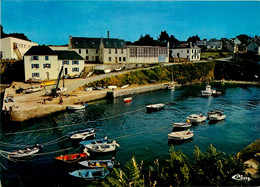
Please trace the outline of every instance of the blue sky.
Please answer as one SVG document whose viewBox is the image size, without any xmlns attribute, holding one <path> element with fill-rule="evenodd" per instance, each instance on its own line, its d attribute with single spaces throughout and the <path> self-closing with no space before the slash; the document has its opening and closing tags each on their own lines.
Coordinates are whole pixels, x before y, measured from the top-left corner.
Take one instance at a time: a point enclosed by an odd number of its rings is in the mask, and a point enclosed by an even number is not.
<svg viewBox="0 0 260 187">
<path fill-rule="evenodd" d="M 166 30 L 169 35 L 173 35 L 180 40 L 187 40 L 187 38 L 194 35 L 198 35 L 201 39 L 220 38 L 225 37 L 229 38 L 234 37 L 240 34 L 246 34 L 250 36 L 260 35 L 260 1 L 186 1 L 126 1 L 122 0 L 118 1 L 90 1 L 82 0 L 78 1 L 44 0 L 37 0 L 25 1 L 17 0 L 13 1 L 1 0 L 1 22 L 5 33 L 10 33 L 14 32 L 23 33 L 32 41 L 40 44 L 53 45 L 57 45 L 68 44 L 69 36 L 80 37 L 106 37 L 108 29 L 110 32 L 110 37 L 123 39 L 127 41 L 137 41 L 141 35 L 150 34 L 155 40 L 160 34 L 160 32 Z"/>
</svg>

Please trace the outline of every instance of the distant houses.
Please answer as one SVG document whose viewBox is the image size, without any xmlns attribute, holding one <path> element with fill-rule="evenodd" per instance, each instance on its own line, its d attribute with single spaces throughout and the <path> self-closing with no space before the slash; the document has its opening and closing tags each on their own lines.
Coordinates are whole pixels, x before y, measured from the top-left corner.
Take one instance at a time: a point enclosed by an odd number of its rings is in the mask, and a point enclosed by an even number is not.
<svg viewBox="0 0 260 187">
<path fill-rule="evenodd" d="M 0 55 L 1 59 L 8 60 L 21 60 L 23 59 L 23 55 L 33 46 L 37 46 L 38 44 L 34 42 L 29 41 L 13 37 L 7 37 L 5 38 L 1 38 L 0 41 Z"/>
<path fill-rule="evenodd" d="M 60 71 L 62 66 L 64 66 L 64 70 L 63 75 L 76 75 L 74 76 L 80 75 L 84 68 L 84 59 L 74 51 L 65 51 L 61 50 L 57 51 L 52 50 L 50 47 L 46 46 L 42 45 L 44 46 L 34 46 L 29 49 L 24 55 L 24 63 L 25 77 L 25 81 L 30 80 L 37 80 L 56 79 Z"/>
</svg>

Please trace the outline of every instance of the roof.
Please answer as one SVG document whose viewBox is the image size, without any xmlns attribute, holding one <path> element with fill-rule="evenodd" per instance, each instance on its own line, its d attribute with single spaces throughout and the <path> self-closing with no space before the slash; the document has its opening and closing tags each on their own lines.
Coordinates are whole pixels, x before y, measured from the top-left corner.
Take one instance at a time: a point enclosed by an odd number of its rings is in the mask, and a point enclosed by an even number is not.
<svg viewBox="0 0 260 187">
<path fill-rule="evenodd" d="M 58 56 L 58 59 L 61 60 L 84 60 L 79 54 L 74 51 L 69 51 L 55 50 L 55 52 Z"/>
<path fill-rule="evenodd" d="M 80 49 L 84 48 L 88 49 L 86 48 L 94 48 L 98 49 L 100 46 L 100 40 L 102 39 L 98 38 L 91 38 L 75 37 L 71 37 L 70 40 L 71 44 L 71 48 L 76 48 Z"/>
<path fill-rule="evenodd" d="M 92 38 L 76 37 L 72 37 L 70 38 L 71 48 L 78 49 L 89 49 L 93 48 L 95 49 L 99 49 L 101 41 L 102 39 L 105 48 L 126 48 L 126 46 L 125 41 L 121 39 L 107 38 Z"/>
<path fill-rule="evenodd" d="M 195 49 L 200 49 L 197 45 L 191 42 L 188 42 L 184 41 L 186 42 L 172 43 L 170 48 L 173 49 L 188 49 L 186 48 Z"/>
<path fill-rule="evenodd" d="M 50 48 L 47 46 L 43 45 L 41 46 L 32 46 L 24 55 L 24 56 L 29 55 L 56 55 L 56 53 Z"/>
<path fill-rule="evenodd" d="M 104 37 L 103 42 L 105 48 L 126 48 L 126 45 L 124 40 L 118 39 L 109 38 L 105 38 Z"/>
</svg>

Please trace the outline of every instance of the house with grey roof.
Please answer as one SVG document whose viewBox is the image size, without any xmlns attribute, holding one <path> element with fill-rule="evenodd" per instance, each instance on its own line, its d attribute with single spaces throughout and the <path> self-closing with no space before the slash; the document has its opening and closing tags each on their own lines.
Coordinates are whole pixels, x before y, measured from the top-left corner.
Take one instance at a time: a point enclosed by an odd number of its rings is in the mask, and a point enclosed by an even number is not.
<svg viewBox="0 0 260 187">
<path fill-rule="evenodd" d="M 57 78 L 62 66 L 64 66 L 64 70 L 63 75 L 78 76 L 84 69 L 84 59 L 78 54 L 74 51 L 64 51 L 60 50 L 58 51 L 52 50 L 50 47 L 42 45 L 44 46 L 34 46 L 29 49 L 24 55 L 24 63 L 25 77 L 25 81 L 29 80 L 30 79 L 43 81 L 44 80 L 48 80 L 57 79 Z"/>
</svg>

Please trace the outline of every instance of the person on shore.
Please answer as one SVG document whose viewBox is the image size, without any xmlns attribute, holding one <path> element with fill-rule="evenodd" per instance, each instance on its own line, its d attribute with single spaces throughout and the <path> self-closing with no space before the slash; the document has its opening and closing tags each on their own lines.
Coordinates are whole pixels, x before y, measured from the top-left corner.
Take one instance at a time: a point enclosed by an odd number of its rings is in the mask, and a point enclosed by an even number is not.
<svg viewBox="0 0 260 187">
<path fill-rule="evenodd" d="M 63 98 L 61 97 L 59 101 L 59 104 L 63 104 Z"/>
<path fill-rule="evenodd" d="M 42 104 L 46 104 L 46 99 L 43 99 L 43 100 Z"/>
<path fill-rule="evenodd" d="M 9 106 L 9 114 L 11 114 L 13 109 L 12 110 L 12 106 Z"/>
</svg>

